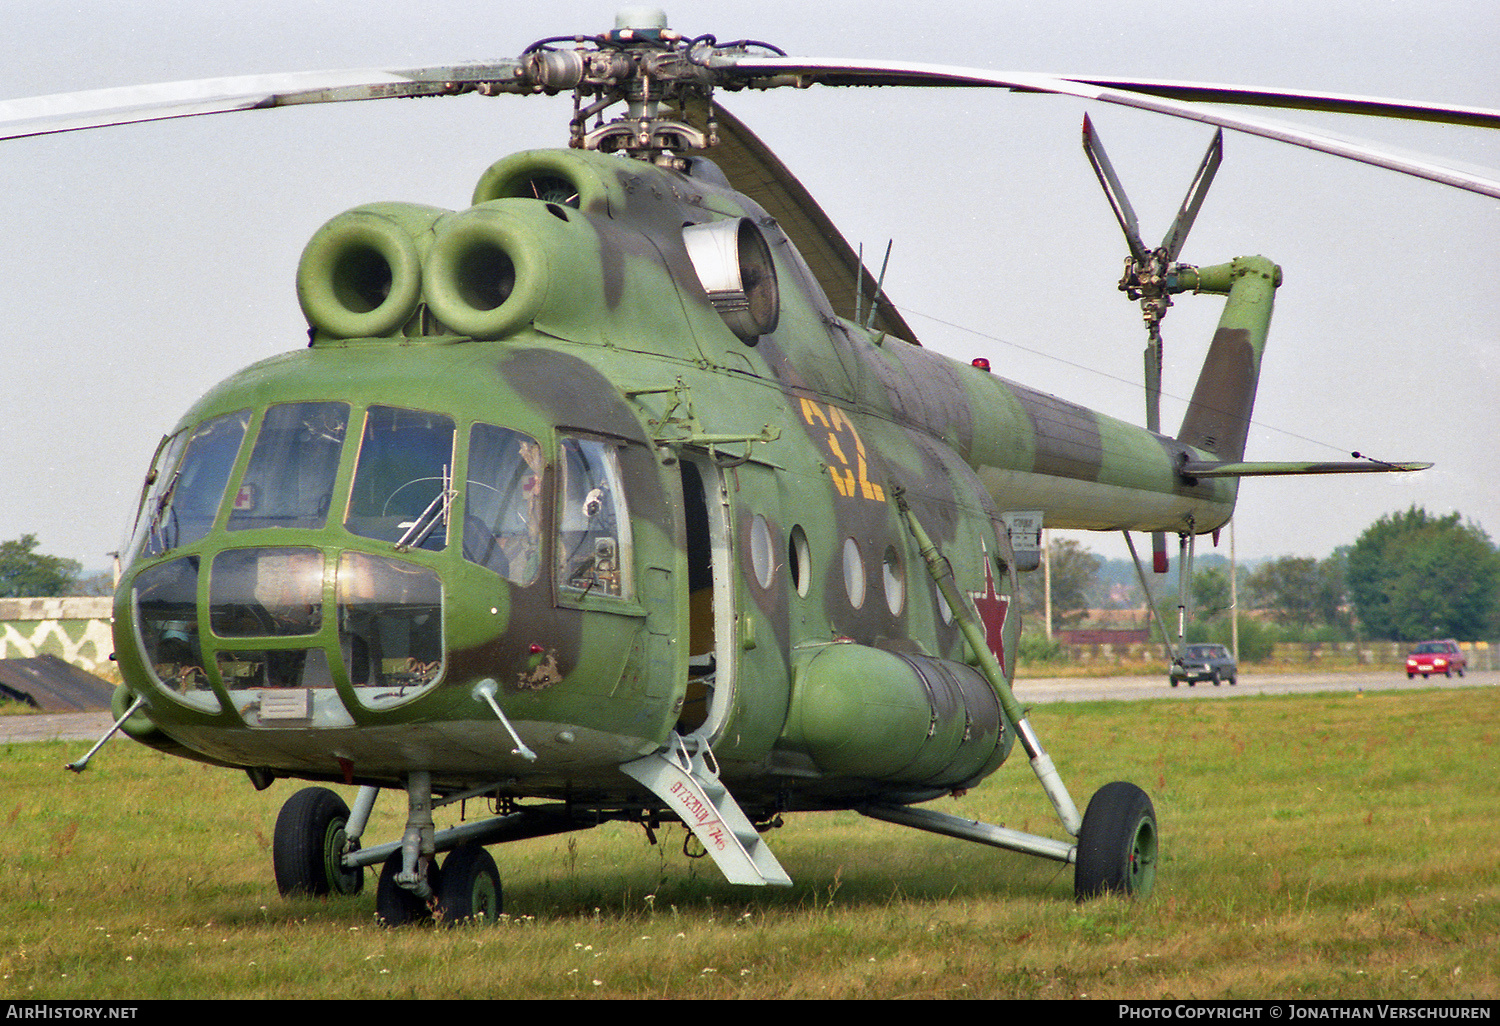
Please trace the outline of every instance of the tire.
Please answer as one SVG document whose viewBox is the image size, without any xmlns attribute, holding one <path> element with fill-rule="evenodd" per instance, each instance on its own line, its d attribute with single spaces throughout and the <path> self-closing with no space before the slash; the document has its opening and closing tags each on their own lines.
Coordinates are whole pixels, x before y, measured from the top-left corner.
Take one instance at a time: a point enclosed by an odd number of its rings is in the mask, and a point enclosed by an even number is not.
<svg viewBox="0 0 1500 1026">
<path fill-rule="evenodd" d="M 1178 686 L 1179 682 L 1175 679 L 1170 679 L 1170 686 L 1174 688 Z"/>
<path fill-rule="evenodd" d="M 364 880 L 363 868 L 347 869 L 340 864 L 347 845 L 345 830 L 350 810 L 339 796 L 326 788 L 304 788 L 293 795 L 283 806 L 278 816 L 273 841 L 273 866 L 278 888 L 283 896 L 325 896 L 330 894 L 353 895 L 362 891 Z"/>
<path fill-rule="evenodd" d="M 1212 677 L 1212 682 L 1213 686 L 1217 687 L 1221 685 L 1221 680 L 1219 675 L 1216 670 Z"/>
<path fill-rule="evenodd" d="M 1231 676 L 1228 682 L 1230 686 L 1235 686 L 1237 683 L 1237 676 Z"/>
<path fill-rule="evenodd" d="M 1125 782 L 1113 782 L 1102 787 L 1090 801 L 1079 831 L 1075 875 L 1075 900 L 1082 901 L 1111 893 L 1142 899 L 1148 896 L 1154 884 L 1158 849 L 1157 824 L 1151 799 L 1138 786 Z"/>
<path fill-rule="evenodd" d="M 493 925 L 503 912 L 503 894 L 498 869 L 489 852 L 481 845 L 470 843 L 453 850 L 443 864 L 440 900 L 443 924 L 450 926 L 466 923 Z"/>
<path fill-rule="evenodd" d="M 387 858 L 382 867 L 376 890 L 376 913 L 378 921 L 384 926 L 393 928 L 431 920 L 433 911 L 427 902 L 397 884 L 395 878 L 402 870 L 403 854 L 399 848 Z M 430 859 L 427 864 L 428 884 L 435 895 L 441 896 L 441 873 Z"/>
</svg>

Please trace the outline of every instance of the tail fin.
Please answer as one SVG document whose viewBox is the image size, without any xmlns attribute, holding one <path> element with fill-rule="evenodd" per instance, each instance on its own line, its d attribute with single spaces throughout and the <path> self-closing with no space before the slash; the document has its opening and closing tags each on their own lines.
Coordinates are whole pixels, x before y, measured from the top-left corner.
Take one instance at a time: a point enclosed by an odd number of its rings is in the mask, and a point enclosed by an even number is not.
<svg viewBox="0 0 1500 1026">
<path fill-rule="evenodd" d="M 1215 455 L 1220 461 L 1237 462 L 1243 458 L 1256 392 L 1261 359 L 1267 337 L 1275 290 L 1281 279 L 1280 268 L 1263 257 L 1237 258 L 1229 264 L 1198 269 L 1197 292 L 1227 293 L 1228 300 L 1176 440 Z"/>
</svg>

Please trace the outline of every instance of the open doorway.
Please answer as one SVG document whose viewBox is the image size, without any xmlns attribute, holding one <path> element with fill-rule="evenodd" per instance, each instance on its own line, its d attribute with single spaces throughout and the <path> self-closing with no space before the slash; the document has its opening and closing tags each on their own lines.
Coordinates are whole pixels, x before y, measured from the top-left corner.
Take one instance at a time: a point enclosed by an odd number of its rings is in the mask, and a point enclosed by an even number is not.
<svg viewBox="0 0 1500 1026">
<path fill-rule="evenodd" d="M 688 588 L 688 673 L 687 690 L 677 727 L 680 734 L 712 733 L 728 705 L 725 690 L 729 685 L 729 625 L 732 621 L 732 601 L 727 514 L 720 492 L 720 475 L 714 466 L 685 458 L 680 461 L 685 530 Z"/>
</svg>

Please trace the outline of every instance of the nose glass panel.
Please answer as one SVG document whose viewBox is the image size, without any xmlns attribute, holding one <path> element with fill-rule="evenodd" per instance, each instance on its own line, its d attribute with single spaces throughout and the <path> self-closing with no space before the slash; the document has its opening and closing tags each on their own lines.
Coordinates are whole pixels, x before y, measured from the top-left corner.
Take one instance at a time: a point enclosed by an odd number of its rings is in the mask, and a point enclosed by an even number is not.
<svg viewBox="0 0 1500 1026">
<path fill-rule="evenodd" d="M 199 558 L 194 556 L 175 560 L 149 568 L 137 576 L 132 593 L 136 630 L 144 660 L 155 682 L 163 691 L 187 705 L 204 711 L 217 712 L 220 706 L 209 682 L 199 640 L 199 624 L 196 598 Z"/>
<path fill-rule="evenodd" d="M 340 646 L 350 680 L 361 704 L 370 709 L 388 708 L 409 701 L 439 683 L 444 667 L 442 624 L 442 586 L 435 573 L 403 561 L 351 552 L 342 555 L 338 573 L 337 597 Z"/>
<path fill-rule="evenodd" d="M 214 635 L 223 638 L 296 636 L 316 634 L 322 623 L 323 555 L 315 549 L 253 548 L 223 551 L 213 559 L 210 590 L 210 622 Z"/>
</svg>

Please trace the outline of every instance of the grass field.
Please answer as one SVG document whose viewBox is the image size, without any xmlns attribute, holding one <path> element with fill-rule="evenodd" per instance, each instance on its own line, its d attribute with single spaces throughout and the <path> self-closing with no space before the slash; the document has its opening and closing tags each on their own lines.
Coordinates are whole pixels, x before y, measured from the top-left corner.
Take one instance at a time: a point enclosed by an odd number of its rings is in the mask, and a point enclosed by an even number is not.
<svg viewBox="0 0 1500 1026">
<path fill-rule="evenodd" d="M 1070 868 L 843 814 L 794 816 L 768 839 L 797 885 L 775 890 L 730 888 L 708 861 L 683 858 L 681 827 L 661 831 L 653 848 L 639 829 L 619 826 L 493 848 L 506 880 L 507 917 L 495 927 L 386 931 L 373 922 L 373 874 L 360 897 L 327 901 L 283 902 L 271 877 L 269 843 L 279 805 L 299 786 L 287 781 L 257 794 L 242 775 L 169 759 L 123 740 L 111 744 L 80 777 L 61 770 L 87 743 L 12 744 L 0 750 L 0 812 L 8 825 L 0 869 L 0 998 L 546 998 L 550 997 L 1115 998 L 1500 998 L 1500 689 L 1039 706 L 1031 717 L 1079 804 L 1105 781 L 1129 778 L 1149 791 L 1162 825 L 1163 859 L 1152 899 L 1073 904 Z M 1023 758 L 977 790 L 933 807 L 1055 836 L 1062 833 Z M 384 797 L 370 844 L 396 836 L 403 803 Z"/>
</svg>

